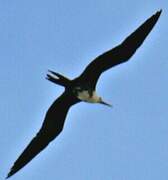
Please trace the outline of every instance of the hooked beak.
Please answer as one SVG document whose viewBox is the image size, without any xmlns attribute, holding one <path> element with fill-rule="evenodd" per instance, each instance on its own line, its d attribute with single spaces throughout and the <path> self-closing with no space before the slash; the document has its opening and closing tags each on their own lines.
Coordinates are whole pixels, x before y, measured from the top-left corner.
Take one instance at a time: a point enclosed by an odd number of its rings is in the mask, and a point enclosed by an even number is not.
<svg viewBox="0 0 168 180">
<path fill-rule="evenodd" d="M 112 107 L 112 105 L 107 103 L 102 100 L 101 102 L 100 100 L 100 104 L 107 105 L 105 106 Z"/>
</svg>

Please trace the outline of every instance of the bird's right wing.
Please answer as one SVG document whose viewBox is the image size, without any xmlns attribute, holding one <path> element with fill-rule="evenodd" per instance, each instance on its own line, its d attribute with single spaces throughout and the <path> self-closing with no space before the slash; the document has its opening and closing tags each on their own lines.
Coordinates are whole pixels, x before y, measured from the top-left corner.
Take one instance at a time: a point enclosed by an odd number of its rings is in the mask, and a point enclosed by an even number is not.
<svg viewBox="0 0 168 180">
<path fill-rule="evenodd" d="M 63 128 L 65 119 L 68 111 L 70 107 L 71 106 L 76 103 L 80 101 L 76 99 L 76 98 L 69 94 L 65 92 L 54 102 L 48 110 L 46 114 L 46 116 L 42 126 L 40 130 L 37 134 L 32 140 L 19 157 L 15 162 L 10 171 L 7 177 L 7 178 L 11 176 L 21 169 L 39 153 L 56 137 L 57 137 L 62 130 Z"/>
<path fill-rule="evenodd" d="M 155 13 L 155 14 L 148 19 L 139 27 L 131 34 L 119 45 L 112 49 L 106 52 L 99 56 L 87 66 L 81 75 L 79 76 L 80 80 L 84 80 L 86 82 L 90 82 L 90 86 L 91 85 L 95 87 L 98 79 L 102 72 L 114 66 L 127 61 L 133 55 L 137 49 L 143 42 L 152 29 L 156 23 L 161 13 L 161 10 Z"/>
</svg>

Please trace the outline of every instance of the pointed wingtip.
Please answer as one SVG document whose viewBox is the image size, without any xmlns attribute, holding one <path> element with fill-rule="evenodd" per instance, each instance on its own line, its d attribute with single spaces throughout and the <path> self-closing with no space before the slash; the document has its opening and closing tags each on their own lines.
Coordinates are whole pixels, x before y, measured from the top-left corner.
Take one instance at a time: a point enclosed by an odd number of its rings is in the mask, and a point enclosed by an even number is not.
<svg viewBox="0 0 168 180">
<path fill-rule="evenodd" d="M 157 13 L 161 14 L 162 13 L 162 9 L 160 9 Z"/>
<path fill-rule="evenodd" d="M 158 17 L 161 15 L 162 11 L 162 9 L 158 10 L 155 14 L 155 16 L 159 16 Z"/>
<path fill-rule="evenodd" d="M 8 179 L 9 178 L 17 172 L 16 170 L 15 172 L 13 168 L 11 168 L 5 179 Z"/>
<path fill-rule="evenodd" d="M 6 177 L 5 179 L 6 179 L 10 178 L 13 174 L 10 172 L 9 172 Z"/>
<path fill-rule="evenodd" d="M 9 177 L 11 176 L 9 172 L 8 174 L 5 179 L 11 178 Z"/>
</svg>

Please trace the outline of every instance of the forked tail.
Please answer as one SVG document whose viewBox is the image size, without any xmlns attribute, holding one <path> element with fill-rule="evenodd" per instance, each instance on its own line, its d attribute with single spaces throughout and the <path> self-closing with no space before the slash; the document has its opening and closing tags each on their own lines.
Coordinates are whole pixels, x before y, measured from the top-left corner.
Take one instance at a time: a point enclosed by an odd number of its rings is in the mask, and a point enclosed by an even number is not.
<svg viewBox="0 0 168 180">
<path fill-rule="evenodd" d="M 65 77 L 62 75 L 58 73 L 54 72 L 50 70 L 48 70 L 48 73 L 46 79 L 56 84 L 66 87 L 70 85 L 71 81 L 71 80 L 66 77 Z"/>
</svg>

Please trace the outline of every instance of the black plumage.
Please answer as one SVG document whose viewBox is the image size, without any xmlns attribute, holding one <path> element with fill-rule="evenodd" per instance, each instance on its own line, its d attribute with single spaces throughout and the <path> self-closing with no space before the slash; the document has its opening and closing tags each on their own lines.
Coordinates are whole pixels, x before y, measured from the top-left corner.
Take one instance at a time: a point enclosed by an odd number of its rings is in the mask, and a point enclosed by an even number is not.
<svg viewBox="0 0 168 180">
<path fill-rule="evenodd" d="M 135 31 L 124 40 L 121 44 L 99 56 L 87 66 L 80 76 L 72 80 L 71 80 L 60 74 L 50 71 L 47 75 L 47 79 L 52 82 L 60 85 L 65 87 L 65 91 L 51 106 L 48 110 L 46 114 L 45 119 L 40 130 L 32 140 L 16 161 L 12 167 L 7 177 L 8 178 L 14 174 L 22 168 L 29 162 L 50 143 L 54 139 L 59 135 L 63 128 L 66 116 L 70 107 L 75 104 L 82 100 L 78 97 L 78 93 L 87 90 L 91 99 L 94 93 L 99 76 L 100 77 L 101 73 L 114 66 L 127 61 L 134 54 L 137 49 L 141 45 L 156 23 L 161 13 L 161 9 L 148 19 Z M 95 102 L 104 104 L 109 105 L 100 100 L 96 100 Z"/>
<path fill-rule="evenodd" d="M 114 48 L 106 52 L 99 56 L 93 61 L 88 65 L 79 77 L 81 80 L 86 81 L 88 82 L 95 87 L 99 77 L 100 77 L 101 73 L 107 70 L 112 67 L 120 64 L 125 62 L 129 60 L 130 58 L 140 46 L 143 42 L 154 26 L 158 19 L 162 11 L 161 10 L 159 11 L 148 19 L 137 29 L 131 34 L 120 44 Z"/>
</svg>

